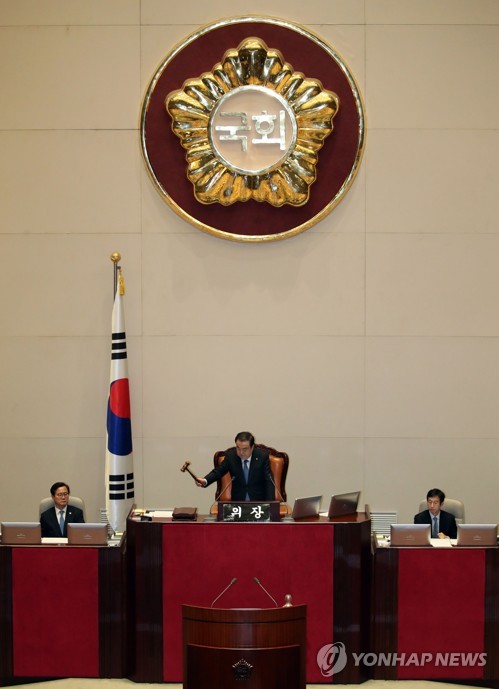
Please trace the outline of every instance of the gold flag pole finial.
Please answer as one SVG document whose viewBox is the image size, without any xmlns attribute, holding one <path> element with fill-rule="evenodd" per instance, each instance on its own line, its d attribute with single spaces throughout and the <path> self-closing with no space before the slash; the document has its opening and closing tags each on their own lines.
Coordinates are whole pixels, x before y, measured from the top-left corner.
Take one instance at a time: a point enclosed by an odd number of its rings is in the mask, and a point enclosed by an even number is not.
<svg viewBox="0 0 499 689">
<path fill-rule="evenodd" d="M 116 266 L 121 259 L 121 254 L 118 252 L 113 252 L 110 257 L 110 259 Z"/>
</svg>

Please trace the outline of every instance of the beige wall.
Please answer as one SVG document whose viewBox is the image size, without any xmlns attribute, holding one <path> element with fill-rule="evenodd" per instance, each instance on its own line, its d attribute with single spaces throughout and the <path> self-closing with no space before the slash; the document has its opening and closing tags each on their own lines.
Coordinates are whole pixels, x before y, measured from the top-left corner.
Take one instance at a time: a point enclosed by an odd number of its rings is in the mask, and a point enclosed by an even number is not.
<svg viewBox="0 0 499 689">
<path fill-rule="evenodd" d="M 208 470 L 213 450 L 229 446 L 236 431 L 249 428 L 260 440 L 290 452 L 289 497 L 361 488 L 372 509 L 399 511 L 399 522 L 411 519 L 428 487 L 438 486 L 466 502 L 468 521 L 498 521 L 499 379 L 499 171 L 499 4 L 494 0 L 334 0 L 253 2 L 252 14 L 269 13 L 305 24 L 333 45 L 349 64 L 364 94 L 368 125 L 367 148 L 361 171 L 345 201 L 315 228 L 287 241 L 251 246 L 219 240 L 197 230 L 172 213 L 153 189 L 141 162 L 138 133 L 140 103 L 146 84 L 172 45 L 202 24 L 227 15 L 226 2 L 171 3 L 164 0 L 0 0 L 0 473 L 0 518 L 34 519 L 38 502 L 54 480 L 65 479 L 86 501 L 90 519 L 104 506 L 104 437 L 109 368 L 112 267 L 108 254 L 120 250 L 127 286 L 126 307 L 138 504 L 153 507 L 195 504 L 206 511 L 213 491 L 201 491 L 178 469 L 187 457 L 198 472 Z M 233 0 L 231 14 L 246 14 L 248 4 Z"/>
</svg>

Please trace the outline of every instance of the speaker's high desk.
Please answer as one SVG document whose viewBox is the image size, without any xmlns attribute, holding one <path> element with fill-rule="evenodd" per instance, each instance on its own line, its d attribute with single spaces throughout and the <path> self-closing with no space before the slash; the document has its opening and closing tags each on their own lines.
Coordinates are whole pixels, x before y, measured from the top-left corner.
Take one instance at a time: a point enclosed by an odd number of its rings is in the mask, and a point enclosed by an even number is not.
<svg viewBox="0 0 499 689">
<path fill-rule="evenodd" d="M 351 654 L 368 651 L 370 588 L 370 519 L 363 513 L 331 521 L 323 519 L 292 523 L 205 523 L 200 516 L 196 522 L 141 522 L 130 519 L 127 526 L 129 589 L 135 597 L 128 607 L 136 617 L 129 624 L 132 634 L 129 656 L 135 660 L 129 676 L 137 682 L 182 682 L 182 605 L 209 607 L 217 596 L 234 579 L 238 579 L 215 605 L 222 608 L 270 608 L 274 603 L 255 581 L 256 576 L 281 607 L 286 594 L 291 594 L 295 605 L 307 605 L 307 644 L 306 683 L 359 683 L 368 678 L 365 670 L 350 663 L 334 678 L 323 674 L 317 662 L 317 655 L 322 647 L 341 641 Z"/>
</svg>

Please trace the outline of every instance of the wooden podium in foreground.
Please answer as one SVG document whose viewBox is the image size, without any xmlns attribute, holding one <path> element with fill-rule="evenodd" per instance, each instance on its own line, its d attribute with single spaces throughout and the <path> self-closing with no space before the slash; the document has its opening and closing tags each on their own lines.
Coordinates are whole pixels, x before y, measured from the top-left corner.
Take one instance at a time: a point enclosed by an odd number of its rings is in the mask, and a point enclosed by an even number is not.
<svg viewBox="0 0 499 689">
<path fill-rule="evenodd" d="M 220 609 L 183 605 L 183 689 L 212 689 L 219 686 L 228 689 L 245 687 L 249 689 L 306 689 L 306 604 L 293 607 L 264 609 Z"/>
</svg>

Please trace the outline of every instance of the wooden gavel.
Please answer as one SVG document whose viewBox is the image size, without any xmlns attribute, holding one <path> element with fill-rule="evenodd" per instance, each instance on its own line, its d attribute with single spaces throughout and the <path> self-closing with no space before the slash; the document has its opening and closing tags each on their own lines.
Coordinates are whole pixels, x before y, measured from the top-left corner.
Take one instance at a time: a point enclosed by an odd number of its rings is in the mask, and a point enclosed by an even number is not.
<svg viewBox="0 0 499 689">
<path fill-rule="evenodd" d="M 179 471 L 184 472 L 186 472 L 187 471 L 192 477 L 195 481 L 196 483 L 198 482 L 198 478 L 197 477 L 189 468 L 189 466 L 191 463 L 190 461 L 186 461 Z"/>
</svg>

